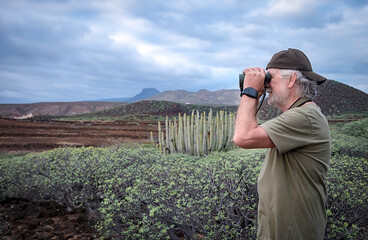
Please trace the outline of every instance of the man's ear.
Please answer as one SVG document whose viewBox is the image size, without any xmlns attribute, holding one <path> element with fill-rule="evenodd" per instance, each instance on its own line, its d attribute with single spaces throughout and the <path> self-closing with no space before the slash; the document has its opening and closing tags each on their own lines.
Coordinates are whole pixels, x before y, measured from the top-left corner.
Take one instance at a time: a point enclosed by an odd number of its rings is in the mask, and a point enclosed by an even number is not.
<svg viewBox="0 0 368 240">
<path fill-rule="evenodd" d="M 288 82 L 288 87 L 291 88 L 295 85 L 297 77 L 297 74 L 295 72 L 289 77 Z"/>
</svg>

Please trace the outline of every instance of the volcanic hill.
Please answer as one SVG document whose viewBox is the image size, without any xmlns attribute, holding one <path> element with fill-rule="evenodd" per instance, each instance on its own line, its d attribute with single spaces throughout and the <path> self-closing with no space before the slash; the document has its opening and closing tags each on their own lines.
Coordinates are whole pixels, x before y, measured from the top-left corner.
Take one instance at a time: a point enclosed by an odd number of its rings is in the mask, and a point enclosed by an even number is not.
<svg viewBox="0 0 368 240">
<path fill-rule="evenodd" d="M 207 111 L 211 108 L 215 111 L 222 110 L 236 112 L 240 99 L 239 90 L 223 90 L 213 91 L 201 90 L 197 92 L 190 92 L 181 90 L 175 91 L 165 91 L 143 101 L 127 104 L 128 103 L 104 102 L 80 102 L 58 103 L 11 104 L 0 104 L 0 115 L 7 117 L 18 117 L 32 113 L 33 116 L 41 115 L 60 116 L 74 116 L 103 119 L 104 118 L 114 118 L 132 116 L 140 116 L 141 119 L 149 119 L 148 115 L 159 116 L 177 116 L 178 113 L 191 113 L 192 110 Z M 314 100 L 326 116 L 331 117 L 347 114 L 358 114 L 367 117 L 368 113 L 368 94 L 342 83 L 333 80 L 329 80 L 318 87 L 318 94 Z M 269 119 L 278 115 L 280 111 L 269 106 L 266 99 L 259 113 L 260 119 Z"/>
</svg>

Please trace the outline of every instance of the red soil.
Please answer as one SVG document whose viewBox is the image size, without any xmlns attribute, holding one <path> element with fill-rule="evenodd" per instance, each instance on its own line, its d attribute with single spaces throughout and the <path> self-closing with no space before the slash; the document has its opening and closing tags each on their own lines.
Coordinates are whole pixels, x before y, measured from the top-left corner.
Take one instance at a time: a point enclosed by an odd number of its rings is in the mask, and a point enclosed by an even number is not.
<svg viewBox="0 0 368 240">
<path fill-rule="evenodd" d="M 0 118 L 0 152 L 38 151 L 42 151 L 64 146 L 104 146 L 109 145 L 113 141 L 124 142 L 150 142 L 150 130 L 157 134 L 157 122 L 153 121 L 89 121 L 48 121 L 20 120 Z"/>
<path fill-rule="evenodd" d="M 23 239 L 27 240 L 34 239 L 51 239 L 55 240 L 68 239 L 83 240 L 96 239 L 96 235 L 97 231 L 93 228 L 93 218 L 82 212 L 68 213 L 65 207 L 53 202 L 46 203 L 38 202 L 31 202 L 20 199 L 13 199 L 0 203 L 0 239 L 13 240 Z"/>
</svg>

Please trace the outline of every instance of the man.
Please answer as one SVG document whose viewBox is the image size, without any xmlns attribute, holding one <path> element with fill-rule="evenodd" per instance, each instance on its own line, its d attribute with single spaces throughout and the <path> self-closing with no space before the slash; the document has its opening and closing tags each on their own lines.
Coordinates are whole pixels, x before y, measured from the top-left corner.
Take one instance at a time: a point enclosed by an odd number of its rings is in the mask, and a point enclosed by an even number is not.
<svg viewBox="0 0 368 240">
<path fill-rule="evenodd" d="M 264 89 L 265 70 L 258 67 L 245 69 L 244 89 L 237 114 L 235 130 L 233 141 L 237 145 L 243 148 L 269 148 L 268 152 L 263 163 L 258 180 L 259 203 L 258 208 L 258 239 L 323 239 L 326 222 L 326 213 L 325 209 L 326 193 L 325 181 L 330 158 L 330 138 L 328 122 L 318 107 L 312 100 L 316 93 L 316 85 L 322 83 L 327 79 L 313 72 L 311 65 L 306 55 L 298 49 L 289 49 L 274 54 L 266 68 L 272 77 L 267 90 L 269 104 L 283 110 L 281 115 L 261 125 L 257 125 L 255 113 L 259 97 Z"/>
</svg>

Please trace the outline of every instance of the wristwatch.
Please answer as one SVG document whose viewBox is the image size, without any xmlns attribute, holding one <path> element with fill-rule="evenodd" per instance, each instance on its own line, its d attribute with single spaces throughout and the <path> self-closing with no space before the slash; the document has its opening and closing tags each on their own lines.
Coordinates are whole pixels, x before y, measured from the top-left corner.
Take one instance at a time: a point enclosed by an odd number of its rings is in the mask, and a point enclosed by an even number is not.
<svg viewBox="0 0 368 240">
<path fill-rule="evenodd" d="M 243 97 L 241 96 L 246 95 L 253 98 L 257 99 L 258 95 L 258 94 L 257 90 L 251 87 L 249 87 L 245 88 L 241 93 L 240 96 Z"/>
</svg>

